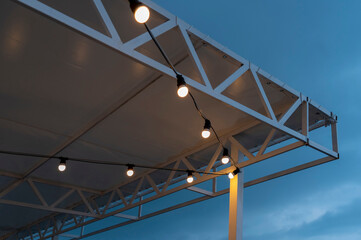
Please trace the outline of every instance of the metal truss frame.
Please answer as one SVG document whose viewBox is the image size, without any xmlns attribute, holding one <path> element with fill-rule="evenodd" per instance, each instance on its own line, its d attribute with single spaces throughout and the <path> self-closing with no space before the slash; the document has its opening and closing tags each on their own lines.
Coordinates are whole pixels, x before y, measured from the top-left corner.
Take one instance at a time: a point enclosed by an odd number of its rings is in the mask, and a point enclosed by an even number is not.
<svg viewBox="0 0 361 240">
<path fill-rule="evenodd" d="M 53 238 L 58 235 L 79 239 L 83 238 L 132 223 L 195 203 L 228 193 L 228 190 L 217 191 L 216 180 L 217 175 L 213 175 L 195 174 L 196 180 L 191 184 L 184 184 L 172 188 L 172 185 L 184 180 L 185 176 L 175 177 L 175 171 L 170 172 L 166 182 L 156 185 L 150 175 L 156 170 L 151 170 L 130 181 L 131 182 L 137 182 L 136 188 L 132 194 L 126 196 L 120 188 L 130 182 L 124 183 L 104 192 L 95 191 L 90 189 L 86 189 L 60 183 L 52 183 L 46 180 L 32 178 L 28 178 L 27 181 L 34 193 L 39 199 L 40 204 L 36 205 L 23 202 L 15 202 L 0 199 L 0 203 L 4 204 L 34 208 L 55 212 L 55 213 L 45 218 L 33 223 L 15 233 L 19 239 L 46 239 Z M 237 167 L 244 168 L 250 165 L 307 145 L 301 141 L 296 141 L 287 145 L 268 152 L 264 153 L 268 147 L 285 139 L 270 141 L 270 136 L 273 135 L 274 129 L 272 129 L 262 145 L 259 148 L 249 151 L 232 136 L 258 124 L 251 123 L 242 128 L 224 135 L 221 137 L 231 143 L 231 153 L 238 152 L 246 156 L 246 160 L 237 163 Z M 195 199 L 144 215 L 140 214 L 143 206 L 150 202 L 182 190 L 188 190 L 200 193 L 205 196 Z M 245 187 L 251 186 L 279 177 L 337 159 L 331 156 L 328 156 L 323 158 L 260 178 L 245 183 Z M 77 236 L 66 234 L 66 232 L 83 227 L 87 225 L 104 219 L 111 216 L 125 218 L 130 220 L 100 230 L 89 233 L 83 233 Z M 37 190 L 36 183 L 45 183 L 68 188 L 69 190 L 61 197 L 53 203 L 46 203 L 44 196 Z M 173 169 L 178 169 L 181 161 L 191 169 L 195 169 L 188 160 L 187 156 L 204 148 L 204 146 L 195 149 L 164 164 L 164 166 L 174 163 Z M 59 203 L 65 200 L 72 192 L 77 192 L 82 200 L 75 204 L 66 208 L 55 208 Z M 207 171 L 214 170 L 221 164 L 217 161 L 223 146 L 219 145 L 213 155 L 208 164 L 204 169 Z M 210 180 L 214 182 L 212 191 L 193 186 Z M 138 216 L 132 216 L 121 213 L 136 207 L 140 208 Z M 99 207 L 96 203 L 96 199 L 103 196 L 107 196 L 107 204 Z M 233 170 L 235 166 L 232 166 L 221 170 L 217 173 L 226 173 Z M 144 190 L 140 190 L 141 184 L 146 181 L 151 187 Z M 12 177 L 19 177 L 18 175 L 4 172 L 0 172 L 1 175 Z M 85 192 L 94 194 L 89 198 L 84 197 Z M 85 206 L 84 211 L 75 210 L 80 206 Z M 11 235 L 1 237 L 0 239 L 5 239 Z M 116 197 L 120 200 L 113 201 Z"/>
<path fill-rule="evenodd" d="M 155 185 L 150 175 L 152 171 L 143 174 L 132 181 L 138 181 L 137 186 L 133 194 L 126 196 L 122 193 L 120 185 L 107 192 L 102 194 L 108 196 L 107 204 L 101 207 L 96 205 L 96 198 L 102 196 L 98 194 L 94 194 L 91 198 L 86 199 L 83 193 L 84 189 L 80 189 L 76 187 L 68 186 L 69 191 L 49 206 L 34 184 L 35 181 L 42 181 L 27 179 L 28 183 L 41 203 L 41 205 L 32 205 L 25 203 L 1 201 L 0 203 L 46 210 L 60 213 L 64 213 L 60 220 L 55 213 L 22 229 L 21 233 L 26 235 L 18 235 L 18 239 L 46 239 L 53 238 L 58 235 L 80 239 L 96 234 L 132 223 L 205 200 L 228 193 L 229 189 L 217 191 L 216 180 L 217 175 L 196 175 L 196 180 L 191 184 L 183 184 L 170 189 L 170 185 L 183 181 L 185 177 L 174 178 L 175 172 L 171 172 L 166 182 L 160 185 Z M 200 193 L 204 196 L 186 202 L 162 209 L 146 215 L 141 215 L 141 210 L 144 205 L 150 202 L 173 193 L 186 189 L 192 191 Z M 243 168 L 255 163 L 301 147 L 306 145 L 299 141 L 290 144 L 272 151 L 256 156 L 244 149 L 242 145 L 231 136 L 227 139 L 231 142 L 231 151 L 253 156 L 253 158 L 238 163 L 237 166 Z M 82 234 L 77 236 L 64 233 L 72 230 L 77 229 L 111 216 L 119 217 L 129 219 L 128 221 L 86 234 L 81 230 Z M 245 187 L 251 186 L 276 178 L 283 176 L 333 160 L 333 157 L 328 156 L 323 158 L 279 172 L 245 183 Z M 82 201 L 70 207 L 62 209 L 54 207 L 69 196 L 73 191 L 77 191 Z M 214 169 L 221 164 L 216 161 L 223 147 L 219 146 L 205 169 Z M 213 180 L 213 187 L 212 191 L 206 190 L 193 186 L 210 180 Z M 193 167 L 184 156 L 173 161 L 175 162 L 174 169 L 179 167 L 180 162 L 186 163 L 192 170 Z M 126 215 L 121 213 L 136 207 L 140 208 L 137 216 Z M 138 190 L 144 181 L 148 181 L 151 186 L 151 188 L 142 191 Z M 218 171 L 220 173 L 226 173 L 234 169 L 234 167 L 229 167 Z M 80 205 L 86 205 L 85 211 L 72 210 Z M 112 202 L 116 195 L 120 200 Z M 5 236 L 0 239 L 5 239 L 9 236 Z"/>
<path fill-rule="evenodd" d="M 165 22 L 151 30 L 156 37 L 178 26 L 187 46 L 189 55 L 197 67 L 205 84 L 203 85 L 188 77 L 183 76 L 189 86 L 214 98 L 252 117 L 254 120 L 248 124 L 244 124 L 229 132 L 221 134 L 221 139 L 230 143 L 232 152 L 240 152 L 245 156 L 245 160 L 237 162 L 236 166 L 242 168 L 303 146 L 309 146 L 325 154 L 326 157 L 245 183 L 245 187 L 250 186 L 330 161 L 339 158 L 337 142 L 336 116 L 299 92 L 291 88 L 253 64 L 203 34 L 175 16 L 148 0 L 142 0 L 146 5 L 169 19 Z M 94 232 L 86 234 L 82 232 L 80 236 L 69 236 L 78 239 L 107 230 L 135 222 L 169 211 L 227 193 L 228 189 L 220 191 L 216 191 L 216 175 L 195 174 L 196 180 L 191 184 L 174 185 L 185 178 L 177 176 L 175 171 L 171 171 L 166 181 L 160 184 L 156 184 L 150 175 L 158 170 L 150 170 L 126 182 L 113 187 L 105 191 L 102 191 L 31 177 L 31 173 L 42 165 L 47 160 L 43 160 L 23 175 L 8 172 L 0 171 L 0 175 L 15 178 L 16 182 L 0 192 L 0 204 L 4 204 L 39 209 L 54 212 L 53 214 L 32 223 L 14 232 L 0 237 L 0 240 L 13 236 L 19 239 L 44 239 L 53 238 L 58 235 L 68 236 L 66 232 L 83 227 L 87 225 L 112 216 L 127 218 L 129 221 Z M 13 0 L 39 12 L 104 45 L 170 78 L 176 79 L 170 68 L 134 50 L 152 39 L 146 32 L 124 43 L 118 34 L 101 0 L 93 0 L 96 7 L 111 37 L 109 37 L 70 17 L 36 0 Z M 242 66 L 215 88 L 212 88 L 206 73 L 188 34 L 193 34 L 209 44 L 240 62 Z M 222 94 L 223 91 L 247 71 L 250 71 L 254 79 L 256 88 L 266 112 L 266 116 Z M 278 120 L 259 79 L 258 73 L 272 82 L 299 97 L 282 117 Z M 309 108 L 310 104 L 329 117 L 322 124 L 330 124 L 332 136 L 332 149 L 327 148 L 310 139 L 309 131 L 318 127 L 309 123 Z M 145 215 L 140 214 L 142 206 L 152 201 L 182 190 L 188 190 L 200 193 L 202 197 Z M 272 128 L 263 144 L 256 149 L 248 150 L 234 138 L 235 135 L 259 124 L 266 124 Z M 25 182 L 28 184 L 39 200 L 39 204 L 7 200 L 2 197 Z M 190 169 L 195 169 L 189 160 L 190 155 L 215 144 L 214 140 L 199 146 L 166 162 L 160 166 L 173 165 L 173 169 L 178 169 L 181 163 L 185 165 Z M 69 189 L 66 193 L 54 202 L 49 203 L 37 187 L 38 182 Z M 286 134 L 287 138 L 294 139 L 293 143 L 268 152 L 267 148 L 281 140 L 271 141 L 277 130 Z M 302 109 L 302 128 L 299 132 L 284 125 L 301 105 Z M 219 165 L 218 158 L 223 148 L 219 145 L 204 170 L 216 170 Z M 71 206 L 59 207 L 70 195 L 75 193 L 79 195 L 81 201 Z M 84 128 L 78 134 L 58 148 L 55 154 L 65 148 L 88 130 Z M 208 181 L 213 181 L 213 190 L 209 191 L 193 186 Z M 131 183 L 137 183 L 133 193 L 127 194 L 122 191 L 122 187 Z M 130 216 L 122 213 L 135 207 L 139 208 L 138 216 Z M 105 119 L 108 115 L 104 115 L 89 124 L 90 128 Z M 96 200 L 101 197 L 106 197 L 108 202 L 99 207 Z M 218 171 L 218 173 L 227 173 L 235 169 L 235 165 Z M 150 185 L 148 189 L 141 189 L 143 183 Z M 92 197 L 84 197 L 90 193 Z"/>
</svg>

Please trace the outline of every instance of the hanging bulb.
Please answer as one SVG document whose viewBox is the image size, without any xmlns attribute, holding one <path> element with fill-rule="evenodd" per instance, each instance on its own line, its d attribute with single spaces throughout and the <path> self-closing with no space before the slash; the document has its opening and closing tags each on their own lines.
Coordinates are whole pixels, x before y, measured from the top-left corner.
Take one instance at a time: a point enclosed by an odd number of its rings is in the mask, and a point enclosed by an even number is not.
<svg viewBox="0 0 361 240">
<path fill-rule="evenodd" d="M 127 165 L 128 169 L 127 172 L 127 176 L 131 177 L 132 175 L 133 177 L 134 171 L 134 165 L 130 164 Z"/>
<path fill-rule="evenodd" d="M 63 157 L 60 157 L 60 162 L 58 166 L 58 170 L 61 172 L 65 171 L 66 169 L 66 161 L 67 159 Z"/>
<path fill-rule="evenodd" d="M 192 171 L 188 171 L 188 175 L 187 180 L 188 183 L 192 183 L 194 179 L 192 173 Z"/>
<path fill-rule="evenodd" d="M 211 122 L 207 119 L 205 119 L 205 122 L 204 127 L 202 133 L 202 137 L 204 138 L 208 138 L 211 134 L 210 130 L 211 126 Z"/>
<path fill-rule="evenodd" d="M 221 160 L 222 164 L 226 164 L 229 163 L 230 159 L 229 157 L 228 150 L 229 149 L 225 148 L 223 150 L 223 155 Z"/>
<path fill-rule="evenodd" d="M 235 175 L 237 175 L 240 171 L 241 170 L 237 167 L 234 171 L 229 173 L 228 175 L 229 179 L 233 179 Z"/>
<path fill-rule="evenodd" d="M 150 14 L 149 8 L 137 0 L 129 0 L 131 9 L 134 14 L 135 20 L 139 23 L 145 23 L 149 20 Z"/>
<path fill-rule="evenodd" d="M 137 8 L 134 14 L 135 18 L 138 23 L 144 23 L 148 21 L 150 16 L 150 12 L 148 8 L 148 7 L 145 6 L 141 6 Z"/>
<path fill-rule="evenodd" d="M 178 96 L 183 98 L 187 96 L 188 94 L 188 88 L 182 75 L 178 74 L 177 75 L 177 86 L 178 88 L 177 92 Z"/>
</svg>

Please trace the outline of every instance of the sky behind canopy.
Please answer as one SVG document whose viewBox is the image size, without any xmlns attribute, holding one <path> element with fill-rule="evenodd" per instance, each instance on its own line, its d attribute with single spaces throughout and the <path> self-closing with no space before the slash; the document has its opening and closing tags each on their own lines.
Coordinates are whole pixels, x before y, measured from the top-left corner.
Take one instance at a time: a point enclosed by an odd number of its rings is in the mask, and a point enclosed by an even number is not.
<svg viewBox="0 0 361 240">
<path fill-rule="evenodd" d="M 254 63 L 277 78 L 316 101 L 339 116 L 338 128 L 339 147 L 341 156 L 339 160 L 246 189 L 244 198 L 244 240 L 251 240 L 337 240 L 361 240 L 361 190 L 360 179 L 361 131 L 360 120 L 361 96 L 360 92 L 361 82 L 361 1 L 340 0 L 254 0 L 250 1 L 232 0 L 225 1 L 215 0 L 154 0 L 155 2 L 238 54 Z M 92 237 L 92 239 L 138 239 L 157 240 L 162 239 L 223 240 L 228 239 L 228 194 L 220 197 L 155 217 L 118 229 Z M 283 158 L 311 158 L 311 153 L 296 152 Z M 258 175 L 255 167 L 251 175 Z"/>
</svg>

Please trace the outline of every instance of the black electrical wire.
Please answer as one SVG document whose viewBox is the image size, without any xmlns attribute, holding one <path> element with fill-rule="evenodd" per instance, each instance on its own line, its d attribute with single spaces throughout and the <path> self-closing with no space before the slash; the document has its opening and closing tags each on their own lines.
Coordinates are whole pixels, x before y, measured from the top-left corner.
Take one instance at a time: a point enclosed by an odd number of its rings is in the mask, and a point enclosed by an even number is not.
<svg viewBox="0 0 361 240">
<path fill-rule="evenodd" d="M 121 166 L 128 167 L 130 164 L 128 163 L 123 163 L 107 161 L 103 161 L 94 159 L 78 158 L 73 157 L 55 156 L 43 154 L 34 153 L 22 152 L 14 151 L 0 150 L 0 154 L 4 154 L 16 156 L 35 157 L 42 158 L 57 159 L 61 160 L 79 162 L 84 163 L 95 164 L 104 165 L 117 166 Z M 177 169 L 161 167 L 157 167 L 144 165 L 131 164 L 132 166 L 136 168 L 141 168 L 159 170 L 173 171 L 180 172 L 184 172 L 186 173 L 190 171 L 196 173 L 211 175 L 227 175 L 225 174 L 219 173 L 194 170 L 184 169 Z"/>
<path fill-rule="evenodd" d="M 144 25 L 151 38 L 157 47 L 164 58 L 168 65 L 173 71 L 176 75 L 176 76 L 179 75 L 175 68 L 164 51 L 157 40 L 154 36 L 152 32 L 149 28 L 145 22 Z M 193 95 L 189 90 L 188 94 L 189 94 L 193 102 L 194 106 L 199 114 L 204 120 L 208 120 L 209 121 L 202 112 L 199 107 Z M 222 146 L 224 148 L 225 148 L 224 144 L 223 144 L 218 135 L 211 123 L 211 128 L 215 135 L 217 140 Z M 236 166 L 236 162 L 234 160 L 230 155 L 229 158 L 230 158 L 232 163 Z"/>
<path fill-rule="evenodd" d="M 151 37 L 153 41 L 156 45 L 159 50 L 169 66 L 177 76 L 178 74 L 178 73 L 173 65 L 158 42 L 151 31 L 148 27 L 146 23 L 144 23 L 144 25 L 147 31 Z"/>
</svg>

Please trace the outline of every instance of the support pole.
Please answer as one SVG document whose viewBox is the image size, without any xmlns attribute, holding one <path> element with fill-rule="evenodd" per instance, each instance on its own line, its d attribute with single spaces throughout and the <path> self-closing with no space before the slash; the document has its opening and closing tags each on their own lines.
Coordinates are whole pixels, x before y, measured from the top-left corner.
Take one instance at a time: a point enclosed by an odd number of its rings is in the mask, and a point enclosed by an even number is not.
<svg viewBox="0 0 361 240">
<path fill-rule="evenodd" d="M 241 172 L 237 174 L 234 178 L 230 180 L 229 208 L 229 240 L 242 240 L 243 224 L 243 187 L 244 189 L 243 169 L 241 169 Z M 231 155 L 233 159 L 237 159 L 241 162 L 243 159 L 243 154 L 238 154 L 237 148 L 232 145 L 231 151 Z"/>
<path fill-rule="evenodd" d="M 337 129 L 336 124 L 335 122 L 331 124 L 332 137 L 332 141 L 333 151 L 338 152 L 338 148 L 337 133 Z"/>
<path fill-rule="evenodd" d="M 301 107 L 302 105 L 302 134 L 306 136 L 308 139 L 309 135 L 309 105 L 308 101 L 303 101 Z"/>
</svg>

